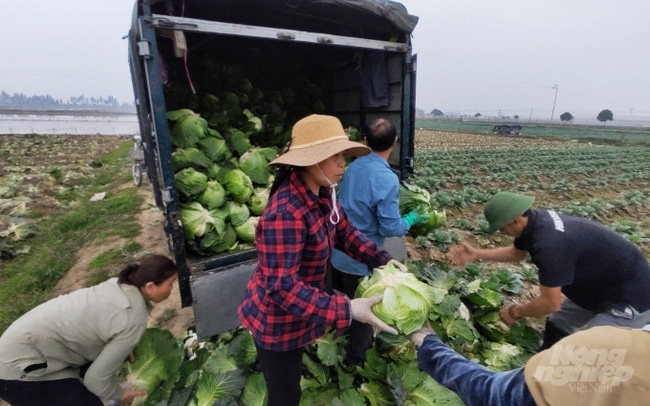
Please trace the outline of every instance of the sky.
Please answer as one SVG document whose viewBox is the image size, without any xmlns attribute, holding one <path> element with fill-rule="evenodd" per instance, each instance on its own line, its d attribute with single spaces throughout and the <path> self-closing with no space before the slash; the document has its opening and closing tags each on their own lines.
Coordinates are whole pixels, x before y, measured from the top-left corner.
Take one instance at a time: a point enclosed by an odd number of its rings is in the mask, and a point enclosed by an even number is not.
<svg viewBox="0 0 650 406">
<path fill-rule="evenodd" d="M 412 38 L 414 52 L 418 58 L 416 106 L 426 112 L 437 109 L 446 114 L 504 116 L 558 120 L 561 114 L 568 111 L 577 118 L 586 117 L 595 118 L 602 109 L 610 109 L 616 119 L 650 119 L 650 27 L 648 23 L 650 4 L 647 0 L 452 0 L 402 0 L 409 13 L 420 17 Z M 10 94 L 47 95 L 67 101 L 71 96 L 112 96 L 122 103 L 134 101 L 128 64 L 126 39 L 134 4 L 133 0 L 74 0 L 56 1 L 30 0 L 0 0 L 0 89 Z"/>
</svg>

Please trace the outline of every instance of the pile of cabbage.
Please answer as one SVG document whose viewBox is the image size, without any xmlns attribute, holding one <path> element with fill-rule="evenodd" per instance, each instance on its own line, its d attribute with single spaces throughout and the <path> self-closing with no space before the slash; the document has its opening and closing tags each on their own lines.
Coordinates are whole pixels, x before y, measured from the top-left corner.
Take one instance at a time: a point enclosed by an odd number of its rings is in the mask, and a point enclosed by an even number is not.
<svg viewBox="0 0 650 406">
<path fill-rule="evenodd" d="M 274 52 L 290 52 L 286 55 L 274 57 L 271 65 L 266 51 L 246 41 L 209 39 L 193 45 L 191 53 L 191 62 L 184 66 L 183 59 L 174 57 L 170 49 L 162 47 L 161 52 L 171 52 L 165 58 L 167 78 L 165 89 L 165 102 L 172 146 L 172 158 L 180 207 L 181 221 L 188 251 L 207 256 L 222 252 L 251 247 L 254 242 L 255 225 L 268 199 L 274 173 L 267 163 L 275 158 L 290 138 L 291 128 L 296 121 L 310 114 L 321 114 L 325 112 L 321 89 L 312 77 L 306 75 L 312 71 L 301 66 L 302 61 L 288 49 L 274 48 Z"/>
<path fill-rule="evenodd" d="M 232 128 L 226 135 L 211 127 L 206 119 L 189 109 L 180 109 L 166 113 L 171 124 L 171 139 L 173 147 L 172 161 L 180 204 L 180 217 L 188 247 L 198 254 L 208 254 L 229 251 L 249 245 L 254 242 L 256 223 L 268 200 L 273 174 L 268 163 L 278 155 L 278 147 L 255 147 L 251 145 L 249 137 L 262 130 L 263 120 L 244 109 L 242 113 L 246 121 L 239 124 L 239 129 Z"/>
<path fill-rule="evenodd" d="M 496 371 L 504 371 L 522 366 L 539 347 L 541 334 L 523 320 L 509 328 L 500 322 L 498 314 L 508 294 L 519 294 L 523 285 L 521 275 L 503 269 L 488 273 L 483 264 L 469 264 L 464 270 L 455 270 L 431 263 L 391 263 L 373 270 L 373 274 L 362 282 L 357 295 L 370 296 L 381 292 L 384 296 L 383 301 L 373 307 L 373 312 L 388 323 L 397 327 L 400 334 L 377 333 L 364 364 L 353 367 L 344 364 L 347 336 L 332 331 L 305 347 L 301 380 L 301 405 L 320 406 L 342 405 L 351 406 L 393 405 L 460 406 L 464 404 L 457 395 L 437 383 L 425 373 L 419 371 L 415 347 L 407 338 L 409 332 L 417 331 L 427 320 L 441 340 L 466 357 Z M 256 350 L 251 333 L 243 328 L 236 328 L 202 342 L 191 332 L 175 340 L 168 331 L 148 330 L 135 351 L 135 364 L 123 363 L 129 380 L 135 387 L 147 389 L 150 393 L 133 404 L 160 406 L 185 405 L 264 405 L 268 402 L 266 384 L 256 361 Z"/>
</svg>

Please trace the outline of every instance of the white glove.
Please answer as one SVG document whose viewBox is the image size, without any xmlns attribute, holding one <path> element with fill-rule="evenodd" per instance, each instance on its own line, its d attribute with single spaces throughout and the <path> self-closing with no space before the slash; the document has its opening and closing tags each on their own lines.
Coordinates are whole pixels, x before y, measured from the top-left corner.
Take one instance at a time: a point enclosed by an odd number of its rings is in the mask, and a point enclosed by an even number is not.
<svg viewBox="0 0 650 406">
<path fill-rule="evenodd" d="M 371 325 L 383 331 L 396 335 L 398 334 L 397 330 L 391 327 L 382 321 L 376 316 L 373 313 L 371 309 L 373 305 L 382 301 L 383 295 L 379 294 L 368 298 L 358 298 L 350 300 L 350 306 L 351 318 L 360 322 Z"/>
<path fill-rule="evenodd" d="M 399 262 L 399 261 L 392 259 L 387 263 L 387 265 L 390 264 L 396 267 L 399 271 L 408 273 L 409 271 L 406 265 Z"/>
</svg>

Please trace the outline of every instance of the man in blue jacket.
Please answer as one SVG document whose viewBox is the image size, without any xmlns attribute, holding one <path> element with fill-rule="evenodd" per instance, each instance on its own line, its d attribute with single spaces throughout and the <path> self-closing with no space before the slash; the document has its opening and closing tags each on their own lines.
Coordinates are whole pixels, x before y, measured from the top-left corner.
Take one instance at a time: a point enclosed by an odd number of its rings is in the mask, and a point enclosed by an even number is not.
<svg viewBox="0 0 650 406">
<path fill-rule="evenodd" d="M 428 218 L 412 212 L 403 217 L 399 213 L 399 179 L 388 163 L 388 159 L 398 141 L 395 125 L 389 119 L 379 118 L 369 123 L 365 132 L 367 143 L 372 152 L 353 161 L 346 170 L 339 188 L 339 200 L 352 224 L 374 243 L 383 249 L 385 238 L 405 235 L 411 226 L 425 222 Z M 372 270 L 364 263 L 358 262 L 340 251 L 334 250 L 331 260 L 332 287 L 353 298 L 361 278 L 371 274 Z M 369 325 L 353 321 L 348 330 L 348 340 L 346 362 L 351 365 L 364 362 L 366 350 L 372 346 L 373 328 Z"/>
</svg>

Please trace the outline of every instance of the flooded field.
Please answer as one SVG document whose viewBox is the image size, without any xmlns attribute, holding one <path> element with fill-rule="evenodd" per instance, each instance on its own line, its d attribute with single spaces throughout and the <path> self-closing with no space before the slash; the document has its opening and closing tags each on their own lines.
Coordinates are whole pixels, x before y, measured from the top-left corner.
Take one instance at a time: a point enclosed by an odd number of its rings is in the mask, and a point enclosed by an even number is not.
<svg viewBox="0 0 650 406">
<path fill-rule="evenodd" d="M 0 112 L 0 135 L 7 134 L 33 134 L 62 135 L 66 134 L 75 135 L 133 135 L 139 132 L 137 116 L 133 114 L 106 114 L 94 112 L 73 113 L 63 112 L 36 112 L 32 113 Z"/>
</svg>

